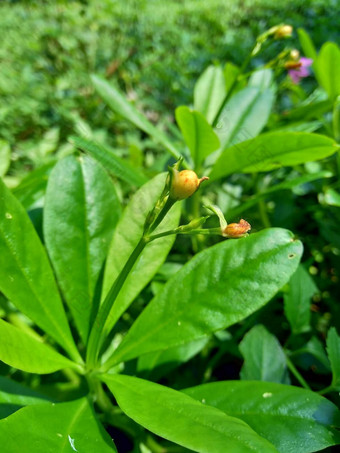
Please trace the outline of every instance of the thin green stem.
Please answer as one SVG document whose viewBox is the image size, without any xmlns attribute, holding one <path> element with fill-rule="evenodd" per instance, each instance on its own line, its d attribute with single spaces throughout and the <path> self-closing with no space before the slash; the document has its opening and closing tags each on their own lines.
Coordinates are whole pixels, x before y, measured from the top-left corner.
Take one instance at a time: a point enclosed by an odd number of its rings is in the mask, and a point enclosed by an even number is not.
<svg viewBox="0 0 340 453">
<path fill-rule="evenodd" d="M 295 366 L 288 356 L 286 354 L 286 361 L 288 368 L 298 381 L 301 385 L 303 387 L 306 389 L 311 390 L 310 386 L 308 384 L 304 379 L 296 368 Z"/>
<path fill-rule="evenodd" d="M 169 197 L 155 220 L 147 230 L 146 233 L 147 234 L 151 233 L 157 228 L 164 218 L 173 205 L 175 204 L 176 200 L 173 199 Z"/>
<path fill-rule="evenodd" d="M 147 243 L 144 237 L 142 237 L 134 250 L 117 278 L 113 284 L 98 312 L 93 325 L 89 339 L 87 351 L 87 360 L 88 368 L 92 369 L 95 367 L 99 352 L 101 334 L 104 328 L 107 319 L 114 303 L 125 281 L 138 258 Z"/>
<path fill-rule="evenodd" d="M 335 391 L 335 390 L 332 384 L 327 387 L 317 392 L 319 395 L 323 395 L 329 393 L 333 391 Z"/>
</svg>

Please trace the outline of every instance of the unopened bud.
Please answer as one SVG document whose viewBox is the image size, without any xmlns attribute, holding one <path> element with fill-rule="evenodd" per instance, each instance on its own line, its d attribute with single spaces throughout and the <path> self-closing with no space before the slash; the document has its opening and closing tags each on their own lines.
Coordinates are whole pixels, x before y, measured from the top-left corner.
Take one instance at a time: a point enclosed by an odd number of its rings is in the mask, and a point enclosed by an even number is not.
<svg viewBox="0 0 340 453">
<path fill-rule="evenodd" d="M 177 200 L 185 199 L 189 197 L 194 194 L 199 187 L 202 182 L 209 179 L 208 177 L 202 177 L 200 180 L 197 175 L 194 171 L 190 170 L 184 170 L 179 172 L 172 168 L 172 176 L 170 190 L 170 198 Z"/>
<path fill-rule="evenodd" d="M 293 32 L 293 27 L 290 25 L 285 24 L 278 26 L 278 27 L 275 31 L 274 36 L 276 39 L 280 39 L 284 38 L 291 37 Z"/>
<path fill-rule="evenodd" d="M 248 222 L 243 219 L 241 219 L 239 223 L 234 223 L 228 224 L 226 228 L 223 230 L 222 234 L 224 237 L 233 238 L 239 238 L 244 236 L 248 233 L 247 232 L 251 230 L 251 226 Z"/>
<path fill-rule="evenodd" d="M 301 61 L 297 61 L 289 60 L 284 65 L 285 68 L 290 70 L 291 69 L 299 69 L 302 65 Z"/>
<path fill-rule="evenodd" d="M 291 59 L 296 61 L 299 60 L 300 56 L 300 54 L 299 50 L 295 49 L 292 49 L 290 53 L 290 57 Z"/>
</svg>

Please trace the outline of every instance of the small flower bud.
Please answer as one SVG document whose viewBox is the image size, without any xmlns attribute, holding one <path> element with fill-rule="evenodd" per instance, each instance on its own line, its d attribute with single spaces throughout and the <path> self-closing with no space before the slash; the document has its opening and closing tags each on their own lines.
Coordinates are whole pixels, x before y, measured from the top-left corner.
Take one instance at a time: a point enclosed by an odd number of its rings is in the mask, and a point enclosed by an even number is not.
<svg viewBox="0 0 340 453">
<path fill-rule="evenodd" d="M 199 187 L 202 182 L 209 179 L 208 177 L 202 177 L 200 180 L 197 175 L 194 171 L 190 170 L 184 170 L 179 172 L 173 169 L 170 189 L 170 198 L 177 200 L 185 199 L 189 197 L 194 194 Z"/>
<path fill-rule="evenodd" d="M 296 61 L 290 60 L 286 62 L 285 62 L 284 66 L 285 68 L 290 70 L 291 69 L 297 69 L 301 67 L 302 65 L 303 64 L 299 61 Z"/>
<path fill-rule="evenodd" d="M 251 230 L 251 226 L 248 222 L 243 219 L 241 219 L 239 223 L 234 223 L 228 224 L 226 228 L 223 230 L 222 234 L 224 237 L 233 238 L 239 238 L 244 236 L 248 233 L 247 232 Z"/>
<path fill-rule="evenodd" d="M 290 57 L 291 59 L 297 61 L 295 60 L 299 60 L 300 56 L 300 54 L 299 50 L 296 49 L 292 49 L 290 53 Z"/>
<path fill-rule="evenodd" d="M 278 27 L 275 31 L 274 36 L 276 39 L 280 39 L 284 38 L 291 37 L 293 32 L 293 27 L 290 25 L 285 24 L 278 26 Z"/>
</svg>

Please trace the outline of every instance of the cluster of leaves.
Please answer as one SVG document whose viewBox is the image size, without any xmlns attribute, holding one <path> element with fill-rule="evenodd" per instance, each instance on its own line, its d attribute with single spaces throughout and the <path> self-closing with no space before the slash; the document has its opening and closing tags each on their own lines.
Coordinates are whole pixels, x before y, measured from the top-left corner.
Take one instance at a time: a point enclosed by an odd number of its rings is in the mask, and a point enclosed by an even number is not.
<svg viewBox="0 0 340 453">
<path fill-rule="evenodd" d="M 124 127 L 139 130 L 153 149 L 153 165 L 142 165 L 141 154 L 129 148 L 134 158 L 129 161 L 101 135 L 91 131 L 81 119 L 67 149 L 54 155 L 11 190 L 0 182 L 0 409 L 0 443 L 5 452 L 82 451 L 132 451 L 136 453 L 197 451 L 202 453 L 247 452 L 311 452 L 340 444 L 338 398 L 340 387 L 340 338 L 337 333 L 339 308 L 336 300 L 340 250 L 337 228 L 339 220 L 338 163 L 340 75 L 335 70 L 340 59 L 340 48 L 328 42 L 317 52 L 309 35 L 302 28 L 298 34 L 304 54 L 312 59 L 316 81 L 306 91 L 288 80 L 283 66 L 289 49 L 262 68 L 247 72 L 246 60 L 242 67 L 232 64 L 207 66 L 194 86 L 191 106 L 181 105 L 174 113 L 178 127 L 170 126 L 167 133 L 153 123 L 116 86 L 98 75 L 92 75 L 93 88 Z M 191 199 L 175 204 L 163 219 L 167 184 L 165 174 L 154 175 L 170 160 L 184 155 L 183 165 L 211 178 Z M 171 233 L 190 233 L 187 227 L 177 229 L 179 223 L 201 221 L 202 205 L 218 204 L 229 221 L 242 215 L 252 223 L 254 232 L 247 238 L 227 240 L 207 234 L 216 230 L 216 218 L 209 218 L 197 236 L 177 236 Z M 8 171 L 10 148 L 6 141 L 1 142 L 1 177 Z M 278 46 L 269 34 L 268 42 Z M 95 102 L 89 89 L 89 102 Z"/>
</svg>

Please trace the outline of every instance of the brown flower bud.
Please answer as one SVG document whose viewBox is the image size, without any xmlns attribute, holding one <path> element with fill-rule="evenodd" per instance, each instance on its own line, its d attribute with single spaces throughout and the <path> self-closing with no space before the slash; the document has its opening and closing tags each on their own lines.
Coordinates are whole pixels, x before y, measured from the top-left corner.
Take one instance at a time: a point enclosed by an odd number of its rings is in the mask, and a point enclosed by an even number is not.
<svg viewBox="0 0 340 453">
<path fill-rule="evenodd" d="M 274 34 L 274 36 L 276 39 L 280 39 L 292 36 L 293 31 L 293 27 L 290 25 L 285 24 L 278 26 Z"/>
<path fill-rule="evenodd" d="M 185 199 L 189 197 L 194 194 L 199 187 L 202 182 L 209 179 L 208 177 L 202 177 L 200 180 L 197 175 L 194 171 L 190 170 L 184 170 L 180 172 L 173 170 L 170 191 L 170 196 L 172 199 L 179 200 Z"/>
<path fill-rule="evenodd" d="M 286 69 L 297 69 L 301 67 L 302 65 L 301 61 L 297 61 L 289 60 L 284 65 Z"/>
<path fill-rule="evenodd" d="M 223 230 L 222 234 L 224 237 L 233 238 L 239 238 L 244 236 L 248 233 L 247 232 L 251 230 L 251 226 L 248 222 L 243 219 L 241 219 L 239 223 L 234 223 L 228 224 L 226 228 Z"/>
</svg>

